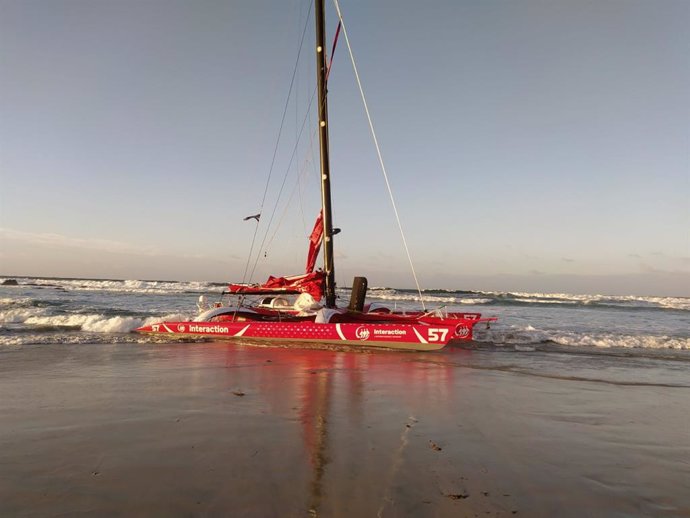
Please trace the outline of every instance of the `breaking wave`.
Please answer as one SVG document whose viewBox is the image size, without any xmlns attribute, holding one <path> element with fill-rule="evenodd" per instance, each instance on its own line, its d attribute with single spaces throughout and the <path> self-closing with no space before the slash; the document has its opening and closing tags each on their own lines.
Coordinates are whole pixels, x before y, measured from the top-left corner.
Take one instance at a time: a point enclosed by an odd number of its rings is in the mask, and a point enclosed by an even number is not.
<svg viewBox="0 0 690 518">
<path fill-rule="evenodd" d="M 687 324 L 690 298 L 678 297 L 624 296 L 456 290 L 435 289 L 422 291 L 421 298 L 428 309 L 445 306 L 451 311 L 454 305 L 461 311 L 476 311 L 488 316 L 499 316 L 499 322 L 488 329 L 478 324 L 474 336 L 478 343 L 527 349 L 550 344 L 558 347 L 690 350 L 690 335 Z M 219 294 L 225 289 L 226 283 L 143 280 L 112 280 L 60 279 L 17 277 L 17 285 L 2 286 L 0 293 L 0 346 L 21 344 L 114 342 L 125 341 L 151 341 L 151 337 L 142 337 L 130 333 L 136 328 L 165 320 L 190 320 L 196 312 L 195 304 L 199 294 Z M 420 295 L 416 290 L 373 287 L 368 290 L 368 299 L 401 309 L 420 309 Z M 338 289 L 341 305 L 346 305 L 350 297 L 350 289 Z"/>
<path fill-rule="evenodd" d="M 566 294 L 562 293 L 545 293 L 469 291 L 423 290 L 421 299 L 425 302 L 436 303 L 468 305 L 521 306 L 549 306 L 560 305 L 573 307 L 578 306 L 629 309 L 647 309 L 690 311 L 690 298 L 682 297 L 647 297 L 630 295 L 626 296 Z M 395 301 L 407 301 L 420 302 L 420 297 L 416 290 L 404 290 L 388 288 L 373 288 L 368 291 L 368 296 L 375 299 Z"/>
<path fill-rule="evenodd" d="M 690 298 L 684 297 L 627 296 L 595 295 L 585 295 L 561 293 L 544 293 L 477 291 L 434 289 L 422 290 L 421 299 L 426 303 L 437 304 L 516 306 L 525 306 L 556 305 L 619 308 L 627 310 L 632 309 L 650 309 L 690 311 Z M 189 281 L 133 280 L 64 279 L 19 277 L 15 279 L 20 287 L 25 286 L 70 291 L 125 293 L 140 294 L 199 294 L 213 292 L 220 293 L 228 284 L 223 282 Z M 369 298 L 397 302 L 420 302 L 420 296 L 416 290 L 384 287 L 370 287 L 368 293 Z M 342 288 L 338 291 L 345 297 L 349 297 L 349 288 Z M 11 299 L 0 299 L 1 307 Z M 1 283 L 8 278 L 0 278 Z"/>
<path fill-rule="evenodd" d="M 218 292 L 220 287 L 225 287 L 226 283 L 219 283 L 200 281 L 192 281 L 188 282 L 178 281 L 127 280 L 56 279 L 34 278 L 15 278 L 20 286 L 29 286 L 43 288 L 50 288 L 68 291 L 84 291 L 152 294 L 195 293 L 205 293 L 214 289 Z M 7 279 L 0 278 L 0 283 Z"/>
<path fill-rule="evenodd" d="M 62 333 L 58 335 L 43 333 L 23 334 L 19 335 L 5 336 L 0 335 L 0 348 L 12 350 L 27 345 L 73 344 L 102 344 L 135 343 L 143 343 L 152 342 L 151 338 L 135 334 L 113 334 L 73 332 L 71 333 Z"/>
<path fill-rule="evenodd" d="M 556 304 L 598 306 L 619 307 L 627 309 L 669 309 L 690 311 L 690 298 L 678 297 L 646 297 L 630 295 L 626 296 L 594 295 L 586 295 L 555 293 L 491 292 L 485 293 L 498 300 L 513 301 L 518 304 Z"/>
<path fill-rule="evenodd" d="M 131 316 L 111 316 L 100 314 L 67 314 L 51 315 L 43 308 L 35 308 L 26 310 L 12 310 L 0 312 L 0 345 L 8 345 L 44 343 L 90 343 L 95 340 L 94 334 L 105 335 L 128 334 L 140 327 L 164 321 L 188 320 L 192 315 L 179 313 L 143 318 L 139 318 Z M 74 331 L 84 332 L 84 334 L 68 334 Z M 111 341 L 108 337 L 96 341 Z"/>
<path fill-rule="evenodd" d="M 564 346 L 577 347 L 644 349 L 663 349 L 690 350 L 690 338 L 664 335 L 640 334 L 621 334 L 600 332 L 551 331 L 541 330 L 529 325 L 521 327 L 517 326 L 503 327 L 498 325 L 488 329 L 476 328 L 474 335 L 475 341 L 500 345 L 535 345 L 551 343 Z"/>
</svg>

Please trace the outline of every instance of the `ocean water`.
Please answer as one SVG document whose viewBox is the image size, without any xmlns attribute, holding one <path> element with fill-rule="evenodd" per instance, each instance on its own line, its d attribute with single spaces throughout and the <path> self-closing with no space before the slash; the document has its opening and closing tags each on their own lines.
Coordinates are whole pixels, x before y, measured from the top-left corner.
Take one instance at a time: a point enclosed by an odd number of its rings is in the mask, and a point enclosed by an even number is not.
<svg viewBox="0 0 690 518">
<path fill-rule="evenodd" d="M 474 348 L 520 351 L 599 352 L 629 356 L 659 356 L 690 361 L 690 298 L 534 293 L 429 290 L 422 293 L 427 310 L 442 307 L 451 310 L 477 312 L 500 319 L 488 328 L 483 324 L 476 327 Z M 132 333 L 137 327 L 164 320 L 188 320 L 196 315 L 196 300 L 204 293 L 211 302 L 219 300 L 226 285 L 222 283 L 131 280 L 107 280 L 32 278 L 15 278 L 17 286 L 0 286 L 0 350 L 31 344 L 153 342 L 161 339 Z M 368 301 L 382 302 L 399 309 L 418 309 L 420 305 L 417 291 L 386 288 L 369 288 Z M 349 301 L 349 290 L 340 290 L 339 297 L 344 305 Z M 0 284 L 7 279 L 0 277 Z"/>
</svg>

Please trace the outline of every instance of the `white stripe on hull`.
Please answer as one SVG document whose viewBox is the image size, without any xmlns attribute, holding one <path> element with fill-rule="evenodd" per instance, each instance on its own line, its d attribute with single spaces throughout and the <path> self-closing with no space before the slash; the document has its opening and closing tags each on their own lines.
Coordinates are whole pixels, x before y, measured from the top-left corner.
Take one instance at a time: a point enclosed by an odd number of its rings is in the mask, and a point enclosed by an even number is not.
<svg viewBox="0 0 690 518">
<path fill-rule="evenodd" d="M 342 341 L 348 341 L 342 332 L 340 323 L 336 324 L 336 330 Z"/>
<path fill-rule="evenodd" d="M 234 337 L 240 337 L 249 329 L 250 325 L 249 323 L 248 325 L 244 327 L 244 328 L 234 335 Z"/>
<path fill-rule="evenodd" d="M 420 334 L 417 330 L 413 328 L 413 330 L 421 343 L 426 344 L 428 343 Z"/>
</svg>

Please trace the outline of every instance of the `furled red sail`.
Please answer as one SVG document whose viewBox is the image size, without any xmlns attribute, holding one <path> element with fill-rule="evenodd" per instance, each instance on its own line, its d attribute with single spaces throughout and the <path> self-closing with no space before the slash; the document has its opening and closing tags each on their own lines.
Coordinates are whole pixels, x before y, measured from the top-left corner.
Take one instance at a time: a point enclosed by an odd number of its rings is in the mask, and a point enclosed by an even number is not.
<svg viewBox="0 0 690 518">
<path fill-rule="evenodd" d="M 305 273 L 309 273 L 313 272 L 320 249 L 323 235 L 323 222 L 322 220 L 323 212 L 321 211 L 318 216 L 309 238 L 309 247 L 307 260 Z"/>
<path fill-rule="evenodd" d="M 251 294 L 258 295 L 281 294 L 292 294 L 309 293 L 317 301 L 321 300 L 323 293 L 325 276 L 322 270 L 301 275 L 286 277 L 279 277 L 269 276 L 268 280 L 262 284 L 230 284 L 229 289 L 230 293 L 237 294 Z"/>
<path fill-rule="evenodd" d="M 324 290 L 325 274 L 321 271 L 314 271 L 316 260 L 320 250 L 323 234 L 322 212 L 320 212 L 309 238 L 309 247 L 305 274 L 296 276 L 280 277 L 269 276 L 268 280 L 262 284 L 229 284 L 229 292 L 235 294 L 253 294 L 257 295 L 282 294 L 293 294 L 308 293 L 317 301 L 321 300 Z"/>
</svg>

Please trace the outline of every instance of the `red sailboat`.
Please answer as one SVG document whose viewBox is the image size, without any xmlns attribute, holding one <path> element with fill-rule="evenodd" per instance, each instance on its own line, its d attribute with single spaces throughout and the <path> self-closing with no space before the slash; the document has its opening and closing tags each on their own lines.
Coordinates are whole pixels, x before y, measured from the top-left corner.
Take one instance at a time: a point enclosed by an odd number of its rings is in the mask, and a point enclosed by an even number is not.
<svg viewBox="0 0 690 518">
<path fill-rule="evenodd" d="M 326 79 L 329 69 L 325 51 L 325 29 L 324 0 L 315 0 L 317 77 L 322 207 L 310 236 L 306 270 L 304 274 L 288 277 L 270 277 L 264 284 L 230 284 L 228 294 L 238 297 L 238 301 L 224 305 L 219 303 L 210 308 L 203 301 L 200 305 L 200 314 L 192 321 L 157 323 L 139 328 L 136 332 L 157 334 L 172 337 L 204 337 L 216 339 L 246 339 L 290 343 L 321 343 L 368 347 L 380 347 L 416 350 L 438 350 L 452 341 L 471 341 L 474 325 L 495 319 L 482 319 L 480 313 L 450 313 L 439 310 L 428 312 L 397 312 L 373 304 L 365 305 L 367 282 L 364 277 L 355 277 L 350 304 L 342 308 L 337 308 L 333 246 L 333 237 L 338 231 L 332 227 Z M 315 270 L 316 260 L 322 246 L 324 261 L 323 270 Z M 253 297 L 257 298 L 254 303 L 246 302 Z"/>
</svg>

